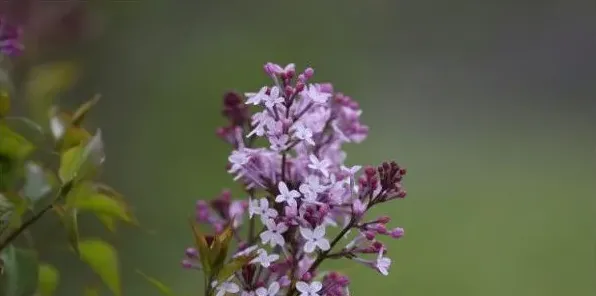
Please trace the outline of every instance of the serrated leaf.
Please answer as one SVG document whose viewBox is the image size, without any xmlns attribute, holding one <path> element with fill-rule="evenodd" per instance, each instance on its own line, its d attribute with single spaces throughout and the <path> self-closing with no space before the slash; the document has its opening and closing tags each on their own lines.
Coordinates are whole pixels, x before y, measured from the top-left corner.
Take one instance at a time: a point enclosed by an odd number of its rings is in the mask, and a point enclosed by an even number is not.
<svg viewBox="0 0 596 296">
<path fill-rule="evenodd" d="M 25 184 L 23 188 L 23 192 L 24 196 L 28 198 L 33 204 L 39 200 L 50 192 L 51 192 L 52 188 L 48 179 L 48 174 L 44 171 L 42 167 L 37 164 L 33 162 L 27 162 L 25 165 Z"/>
<path fill-rule="evenodd" d="M 10 106 L 11 104 L 9 95 L 7 91 L 2 90 L 1 92 L 0 90 L 0 118 L 6 117 L 8 114 L 10 110 Z"/>
<path fill-rule="evenodd" d="M 206 275 L 210 276 L 212 271 L 211 261 L 212 256 L 211 252 L 210 247 L 207 242 L 206 237 L 203 235 L 198 226 L 195 222 L 191 220 L 190 222 L 192 231 L 193 231 L 193 236 L 195 241 L 195 245 L 196 245 L 199 252 L 199 257 L 203 270 Z"/>
<path fill-rule="evenodd" d="M 77 126 L 79 126 L 82 122 L 87 114 L 98 101 L 99 101 L 100 97 L 99 95 L 95 95 L 92 99 L 82 104 L 75 112 L 72 117 L 72 122 L 71 120 L 72 125 Z"/>
<path fill-rule="evenodd" d="M 225 281 L 237 271 L 254 259 L 254 256 L 241 256 L 233 259 L 222 267 L 217 274 L 216 279 L 219 283 Z"/>
<path fill-rule="evenodd" d="M 4 296 L 14 296 L 33 295 L 37 288 L 38 267 L 37 256 L 35 252 L 27 250 L 15 248 L 14 246 L 10 245 L 0 252 L 0 258 L 3 262 L 4 278 L 3 277 L 2 291 Z"/>
<path fill-rule="evenodd" d="M 115 249 L 111 245 L 104 241 L 97 239 L 86 239 L 79 242 L 79 247 L 81 260 L 90 266 L 90 267 L 102 280 L 114 295 L 121 296 L 121 288 L 118 261 L 118 257 Z"/>
<path fill-rule="evenodd" d="M 38 288 L 37 293 L 40 296 L 52 296 L 57 288 L 59 283 L 60 277 L 60 273 L 53 265 L 43 263 L 39 265 L 38 274 Z"/>
<path fill-rule="evenodd" d="M 35 149 L 31 142 L 24 138 L 24 137 L 13 131 L 4 124 L 0 124 L 0 154 L 12 160 L 23 160 Z"/>
<path fill-rule="evenodd" d="M 139 270 L 135 271 L 155 287 L 156 287 L 161 294 L 167 296 L 174 296 L 174 294 L 171 289 L 160 281 L 154 278 L 147 275 Z"/>
</svg>

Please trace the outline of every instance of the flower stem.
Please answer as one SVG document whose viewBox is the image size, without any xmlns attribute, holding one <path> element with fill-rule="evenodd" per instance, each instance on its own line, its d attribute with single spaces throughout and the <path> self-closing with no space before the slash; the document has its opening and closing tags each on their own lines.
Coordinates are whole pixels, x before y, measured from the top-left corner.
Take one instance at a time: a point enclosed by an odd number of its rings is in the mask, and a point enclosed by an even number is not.
<svg viewBox="0 0 596 296">
<path fill-rule="evenodd" d="M 248 244 L 249 246 L 253 244 L 255 239 L 255 219 L 256 221 L 255 217 L 254 217 L 249 220 L 249 224 L 248 239 Z"/>
</svg>

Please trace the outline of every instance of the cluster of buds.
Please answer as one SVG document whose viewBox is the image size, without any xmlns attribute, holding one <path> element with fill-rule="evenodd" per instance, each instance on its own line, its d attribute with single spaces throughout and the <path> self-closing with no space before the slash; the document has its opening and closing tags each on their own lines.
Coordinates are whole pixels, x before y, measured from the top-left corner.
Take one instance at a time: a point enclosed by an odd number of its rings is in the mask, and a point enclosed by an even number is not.
<svg viewBox="0 0 596 296">
<path fill-rule="evenodd" d="M 407 171 L 395 162 L 386 162 L 376 167 L 363 167 L 345 165 L 346 154 L 342 149 L 345 143 L 359 143 L 366 138 L 369 128 L 360 122 L 361 110 L 357 102 L 342 93 L 335 92 L 331 83 L 311 83 L 314 71 L 311 67 L 298 74 L 293 63 L 283 67 L 268 62 L 263 69 L 273 81 L 272 85 L 262 87 L 256 92 L 243 95 L 232 92 L 225 94 L 223 113 L 229 123 L 217 130 L 217 135 L 233 147 L 227 163 L 227 170 L 244 188 L 248 198 L 241 200 L 232 200 L 230 192 L 225 191 L 211 202 L 197 201 L 195 223 L 212 226 L 214 236 L 199 235 L 194 226 L 198 246 L 187 249 L 183 266 L 190 269 L 204 269 L 207 279 L 206 293 L 215 295 L 238 294 L 245 296 L 285 295 L 322 296 L 340 296 L 349 294 L 347 277 L 336 272 L 321 272 L 320 267 L 323 260 L 344 258 L 363 264 L 387 276 L 391 260 L 386 256 L 387 246 L 377 238 L 384 237 L 399 239 L 405 234 L 402 228 L 387 228 L 390 218 L 385 216 L 367 220 L 366 214 L 373 206 L 407 196 L 401 182 Z M 218 243 L 232 238 L 238 240 L 238 247 L 227 264 L 224 263 L 227 254 L 221 254 L 221 249 L 228 246 Z M 248 232 L 239 231 L 246 215 L 248 213 Z M 327 233 L 329 228 L 338 228 L 338 234 L 331 236 Z"/>
</svg>

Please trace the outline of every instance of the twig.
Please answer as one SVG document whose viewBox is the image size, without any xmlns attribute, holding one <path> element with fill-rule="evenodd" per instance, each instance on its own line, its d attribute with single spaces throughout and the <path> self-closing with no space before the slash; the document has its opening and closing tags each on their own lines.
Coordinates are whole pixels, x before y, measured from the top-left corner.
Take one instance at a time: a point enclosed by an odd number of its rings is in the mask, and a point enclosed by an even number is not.
<svg viewBox="0 0 596 296">
<path fill-rule="evenodd" d="M 54 202 L 62 198 L 68 194 L 72 188 L 72 183 L 68 182 L 60 188 L 54 201 L 45 207 L 40 211 L 33 216 L 28 220 L 23 223 L 3 241 L 0 245 L 0 250 L 4 249 L 23 233 L 29 227 L 43 217 L 43 215 L 53 208 Z"/>
</svg>

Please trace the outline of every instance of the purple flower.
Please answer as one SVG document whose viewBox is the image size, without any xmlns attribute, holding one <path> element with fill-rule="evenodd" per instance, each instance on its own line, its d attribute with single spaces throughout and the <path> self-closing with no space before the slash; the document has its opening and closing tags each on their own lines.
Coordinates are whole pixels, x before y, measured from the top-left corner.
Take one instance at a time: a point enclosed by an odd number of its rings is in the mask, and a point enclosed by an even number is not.
<svg viewBox="0 0 596 296">
<path fill-rule="evenodd" d="M 282 234 L 288 230 L 288 226 L 283 223 L 276 224 L 271 218 L 265 222 L 266 230 L 260 233 L 260 237 L 263 244 L 268 244 L 272 247 L 278 246 L 282 246 L 286 243 L 282 235 Z"/>
<path fill-rule="evenodd" d="M 388 270 L 391 264 L 391 259 L 386 257 L 383 257 L 383 248 L 381 248 L 375 263 L 375 267 L 377 268 L 380 273 L 386 276 L 389 274 Z"/>
<path fill-rule="evenodd" d="M 309 155 L 310 163 L 308 167 L 313 170 L 318 171 L 326 177 L 330 176 L 329 175 L 329 171 L 328 168 L 331 164 L 331 163 L 328 159 L 324 159 L 320 160 L 313 154 Z"/>
<path fill-rule="evenodd" d="M 251 218 L 255 215 L 259 215 L 263 224 L 266 221 L 277 217 L 278 214 L 276 210 L 272 208 L 269 208 L 269 201 L 265 198 L 258 200 L 250 200 L 249 209 L 249 218 Z"/>
<path fill-rule="evenodd" d="M 323 251 L 329 250 L 330 246 L 329 241 L 325 237 L 325 226 L 318 226 L 313 230 L 306 228 L 300 227 L 300 232 L 303 238 L 305 239 L 304 250 L 307 253 L 312 253 L 317 247 Z"/>
<path fill-rule="evenodd" d="M 269 255 L 264 249 L 259 249 L 258 252 L 258 256 L 251 261 L 249 262 L 253 264 L 258 263 L 262 266 L 266 268 L 268 268 L 271 264 L 271 263 L 276 261 L 281 257 L 277 254 L 273 254 Z"/>
<path fill-rule="evenodd" d="M 23 44 L 21 43 L 22 31 L 20 27 L 9 24 L 5 18 L 0 18 L 0 52 L 7 56 L 17 56 L 21 54 L 24 48 Z"/>
<path fill-rule="evenodd" d="M 384 275 L 388 274 L 391 261 L 386 255 L 386 247 L 381 241 L 382 237 L 400 239 L 405 232 L 401 227 L 389 228 L 390 217 L 384 216 L 373 219 L 366 217 L 372 207 L 407 196 L 401 182 L 407 171 L 395 162 L 385 162 L 375 167 L 347 166 L 344 144 L 362 142 L 368 134 L 368 127 L 360 121 L 362 111 L 358 103 L 350 97 L 335 91 L 331 84 L 310 82 L 315 72 L 311 67 L 298 74 L 294 64 L 283 66 L 268 62 L 263 68 L 273 82 L 243 97 L 230 91 L 224 98 L 223 114 L 228 122 L 218 129 L 218 136 L 231 145 L 232 150 L 228 158 L 227 169 L 235 181 L 239 182 L 248 197 L 245 201 L 233 201 L 228 190 L 210 202 L 198 202 L 196 206 L 196 221 L 208 224 L 218 233 L 230 222 L 238 245 L 232 257 L 255 256 L 228 280 L 212 287 L 212 294 L 239 293 L 246 296 L 292 295 L 313 296 L 348 296 L 349 279 L 335 272 L 326 273 L 321 282 L 312 280 L 320 277 L 320 263 L 329 258 L 353 260 Z M 192 269 L 198 269 L 196 249 L 188 249 L 182 265 Z M 246 211 L 250 220 L 248 232 L 239 231 Z"/>
<path fill-rule="evenodd" d="M 300 292 L 300 296 L 320 296 L 319 292 L 322 288 L 322 284 L 319 282 L 315 281 L 309 284 L 305 282 L 301 281 L 296 283 L 296 289 Z"/>
<path fill-rule="evenodd" d="M 280 287 L 279 283 L 275 281 L 270 284 L 268 288 L 261 287 L 256 290 L 256 295 L 259 296 L 277 296 L 279 291 L 280 291 Z"/>
<path fill-rule="evenodd" d="M 294 208 L 295 208 L 297 204 L 296 202 L 296 198 L 300 197 L 300 193 L 298 191 L 294 190 L 289 190 L 285 182 L 281 181 L 278 185 L 279 195 L 276 196 L 275 201 L 279 203 L 284 202 L 285 202 L 290 206 Z"/>
</svg>

